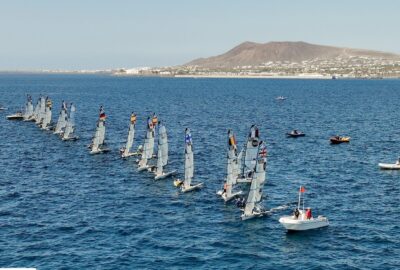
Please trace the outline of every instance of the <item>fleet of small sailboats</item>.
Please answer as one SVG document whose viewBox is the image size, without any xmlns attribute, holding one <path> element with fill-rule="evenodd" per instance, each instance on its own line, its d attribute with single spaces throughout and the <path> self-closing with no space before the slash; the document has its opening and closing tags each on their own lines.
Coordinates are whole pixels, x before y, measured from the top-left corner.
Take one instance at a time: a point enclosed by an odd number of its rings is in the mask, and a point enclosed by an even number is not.
<svg viewBox="0 0 400 270">
<path fill-rule="evenodd" d="M 267 151 L 265 142 L 261 141 L 258 126 L 252 125 L 243 148 L 239 153 L 235 136 L 232 130 L 228 130 L 227 138 L 226 173 L 223 189 L 216 193 L 226 202 L 238 197 L 237 204 L 242 212 L 241 219 L 246 220 L 270 214 L 272 210 L 266 210 L 263 205 L 263 190 L 266 179 Z M 138 170 L 153 172 L 155 181 L 176 175 L 177 171 L 167 169 L 169 157 L 168 137 L 166 126 L 160 122 L 155 114 L 147 119 L 144 143 L 142 151 L 135 152 L 131 151 L 133 145 L 137 118 L 135 113 L 131 113 L 127 139 L 124 147 L 120 149 L 121 157 L 125 158 L 136 155 L 140 156 L 138 163 Z M 75 134 L 75 106 L 71 103 L 69 109 L 67 103 L 63 101 L 56 125 L 53 127 L 51 120 L 52 114 L 52 100 L 48 97 L 40 96 L 35 107 L 33 107 L 32 98 L 28 94 L 24 112 L 16 115 L 25 121 L 35 121 L 40 128 L 46 130 L 51 130 L 65 141 L 79 139 Z M 174 179 L 173 184 L 183 193 L 200 189 L 205 185 L 201 183 L 193 183 L 194 175 L 194 158 L 192 134 L 190 129 L 186 127 L 184 139 L 184 179 Z M 106 116 L 103 106 L 101 106 L 95 132 L 90 145 L 90 154 L 96 154 L 110 151 L 105 142 L 106 128 Z M 300 224 L 299 220 L 304 221 L 296 217 L 297 227 L 293 227 L 293 216 L 289 217 L 282 217 L 280 221 L 288 230 L 313 228 L 325 226 L 328 221 L 325 217 L 319 217 L 315 219 L 308 219 Z M 154 156 L 156 134 L 157 136 L 157 155 Z M 301 217 L 307 213 L 297 207 Z M 400 167 L 400 162 L 395 164 Z"/>
</svg>

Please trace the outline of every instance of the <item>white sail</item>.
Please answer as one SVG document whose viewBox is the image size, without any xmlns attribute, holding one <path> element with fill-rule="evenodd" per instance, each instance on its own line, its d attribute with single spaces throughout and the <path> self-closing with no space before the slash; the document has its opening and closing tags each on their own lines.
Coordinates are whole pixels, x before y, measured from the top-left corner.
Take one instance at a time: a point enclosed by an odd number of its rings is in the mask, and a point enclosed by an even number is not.
<svg viewBox="0 0 400 270">
<path fill-rule="evenodd" d="M 34 120 L 37 122 L 39 122 L 40 106 L 40 99 L 39 99 L 34 109 L 33 116 Z"/>
<path fill-rule="evenodd" d="M 105 125 L 104 121 L 100 120 L 99 121 L 99 145 L 102 146 L 104 144 L 105 140 L 105 131 L 106 133 Z"/>
<path fill-rule="evenodd" d="M 91 147 L 91 151 L 94 152 L 98 151 L 101 144 L 100 143 L 101 130 L 101 126 L 103 126 L 103 122 L 99 120 L 97 124 L 95 135 L 94 135 Z"/>
<path fill-rule="evenodd" d="M 237 174 L 238 170 L 237 163 L 238 158 L 237 157 L 237 147 L 235 138 L 233 133 L 230 129 L 228 132 L 228 143 L 227 164 L 227 173 L 225 185 L 225 192 L 226 192 L 225 196 L 228 198 L 232 196 L 233 185 L 236 184 Z"/>
<path fill-rule="evenodd" d="M 75 129 L 75 107 L 72 103 L 70 109 L 69 117 L 67 117 L 67 123 L 65 129 L 63 133 L 63 139 L 66 140 L 72 137 Z"/>
<path fill-rule="evenodd" d="M 257 127 L 258 126 L 253 125 L 250 130 L 250 132 L 246 143 L 244 149 L 244 154 L 242 154 L 241 158 L 241 167 L 240 172 L 241 170 L 242 177 L 246 178 L 249 172 L 253 172 L 255 168 L 259 143 L 259 131 Z"/>
<path fill-rule="evenodd" d="M 139 162 L 139 167 L 143 167 L 147 165 L 148 160 L 152 158 L 153 152 L 153 145 L 152 147 L 151 142 L 152 140 L 154 145 L 154 139 L 153 132 L 149 127 L 146 132 L 145 143 L 144 141 L 143 152 L 141 158 L 141 159 Z"/>
<path fill-rule="evenodd" d="M 48 98 L 47 100 L 48 104 L 46 104 L 45 108 L 45 112 L 44 117 L 41 124 L 41 128 L 44 129 L 49 129 L 51 123 L 52 113 L 51 106 L 51 102 Z"/>
<path fill-rule="evenodd" d="M 250 188 L 246 202 L 243 215 L 245 217 L 250 217 L 254 216 L 254 211 L 258 209 L 258 205 L 257 204 L 261 201 L 263 192 L 263 188 L 265 180 L 266 174 L 265 169 L 266 171 L 266 149 L 264 144 L 262 143 L 259 148 L 259 153 L 257 158 L 255 171 L 253 175 Z"/>
<path fill-rule="evenodd" d="M 166 129 L 164 125 L 160 123 L 158 131 L 158 143 L 157 164 L 157 169 L 156 174 L 160 176 L 163 172 L 163 167 L 167 165 L 168 163 L 168 141 Z"/>
<path fill-rule="evenodd" d="M 46 113 L 46 101 L 45 97 L 41 96 L 40 99 L 39 115 L 39 119 L 38 123 L 42 123 L 45 117 Z"/>
<path fill-rule="evenodd" d="M 185 171 L 184 173 L 185 175 L 183 184 L 185 189 L 189 188 L 191 186 L 191 182 L 194 175 L 194 160 L 192 144 L 192 137 L 190 131 L 190 129 L 186 129 L 185 140 Z"/>
<path fill-rule="evenodd" d="M 59 116 L 54 133 L 54 134 L 58 134 L 62 133 L 67 124 L 67 111 L 65 103 L 63 101 L 63 103 Z"/>
<path fill-rule="evenodd" d="M 27 103 L 26 103 L 24 115 L 23 114 L 24 120 L 30 120 L 33 115 L 33 106 L 31 97 L 28 95 L 27 99 Z"/>
<path fill-rule="evenodd" d="M 135 133 L 135 124 L 131 122 L 129 128 L 127 140 L 124 151 L 124 155 L 126 156 L 129 155 L 130 151 L 132 147 Z"/>
</svg>

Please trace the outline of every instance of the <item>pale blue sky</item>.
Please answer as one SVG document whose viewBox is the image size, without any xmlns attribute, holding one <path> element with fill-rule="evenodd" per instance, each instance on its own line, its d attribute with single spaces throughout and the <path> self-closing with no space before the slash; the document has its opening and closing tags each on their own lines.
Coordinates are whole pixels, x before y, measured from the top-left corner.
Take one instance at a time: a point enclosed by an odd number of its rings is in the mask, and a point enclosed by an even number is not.
<svg viewBox="0 0 400 270">
<path fill-rule="evenodd" d="M 244 41 L 266 42 L 271 41 L 303 41 L 319 44 L 371 49 L 400 53 L 400 1 L 392 0 L 369 1 L 355 0 L 351 1 L 339 0 L 335 1 L 309 0 L 298 1 L 282 0 L 269 1 L 265 0 L 210 0 L 192 1 L 186 0 L 156 1 L 135 1 L 67 0 L 63 1 L 51 0 L 0 0 L 0 70 L 65 69 L 85 69 L 174 65 L 185 63 L 195 58 L 220 54 Z"/>
</svg>

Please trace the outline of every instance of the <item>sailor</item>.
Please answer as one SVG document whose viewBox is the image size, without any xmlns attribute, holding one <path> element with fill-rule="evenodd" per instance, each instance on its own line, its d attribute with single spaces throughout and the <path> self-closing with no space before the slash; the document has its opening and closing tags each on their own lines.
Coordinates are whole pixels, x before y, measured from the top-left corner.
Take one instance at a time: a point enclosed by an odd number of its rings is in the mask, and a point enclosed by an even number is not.
<svg viewBox="0 0 400 270">
<path fill-rule="evenodd" d="M 298 218 L 300 213 L 297 207 L 294 212 L 294 215 L 297 220 Z"/>
<path fill-rule="evenodd" d="M 292 132 L 295 134 L 298 134 L 298 131 L 296 129 Z"/>
<path fill-rule="evenodd" d="M 312 217 L 312 215 L 311 208 L 307 208 L 306 213 L 306 217 L 307 219 L 311 219 Z"/>
<path fill-rule="evenodd" d="M 396 162 L 397 165 L 400 165 L 400 156 Z"/>
<path fill-rule="evenodd" d="M 136 123 L 136 119 L 137 119 L 136 115 L 133 111 L 131 114 L 130 120 L 132 124 L 135 124 Z"/>
<path fill-rule="evenodd" d="M 154 112 L 152 118 L 152 123 L 154 127 L 156 126 L 158 122 L 158 118 Z"/>
<path fill-rule="evenodd" d="M 222 194 L 226 193 L 227 189 L 227 185 L 228 186 L 226 182 L 225 181 L 223 189 L 223 193 Z"/>
</svg>

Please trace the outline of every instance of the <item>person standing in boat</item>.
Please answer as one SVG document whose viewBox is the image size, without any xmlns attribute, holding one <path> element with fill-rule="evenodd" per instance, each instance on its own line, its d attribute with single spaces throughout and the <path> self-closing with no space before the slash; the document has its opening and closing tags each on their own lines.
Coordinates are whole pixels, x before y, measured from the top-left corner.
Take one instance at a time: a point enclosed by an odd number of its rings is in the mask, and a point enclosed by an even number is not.
<svg viewBox="0 0 400 270">
<path fill-rule="evenodd" d="M 312 215 L 311 208 L 307 208 L 306 212 L 305 215 L 306 213 L 306 218 L 309 219 L 313 218 L 312 217 Z"/>
<path fill-rule="evenodd" d="M 104 109 L 102 105 L 101 104 L 99 111 L 99 120 L 104 121 L 106 120 L 105 110 Z"/>
</svg>

